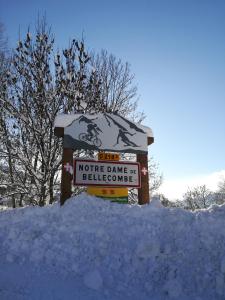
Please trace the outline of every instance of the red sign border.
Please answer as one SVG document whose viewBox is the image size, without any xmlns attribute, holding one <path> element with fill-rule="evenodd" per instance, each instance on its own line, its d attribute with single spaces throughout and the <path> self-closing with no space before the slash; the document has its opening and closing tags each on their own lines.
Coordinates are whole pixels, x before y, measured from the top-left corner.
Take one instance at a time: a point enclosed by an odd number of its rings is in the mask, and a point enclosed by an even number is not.
<svg viewBox="0 0 225 300">
<path fill-rule="evenodd" d="M 117 161 L 101 161 L 81 159 L 74 159 L 73 164 L 74 169 L 73 172 L 73 185 L 78 186 L 98 186 L 115 187 L 119 187 L 136 188 L 141 188 L 141 177 L 140 168 L 140 164 L 139 162 L 135 162 Z M 127 186 L 123 185 L 101 184 L 94 184 L 96 183 L 90 184 L 86 184 L 76 183 L 76 163 L 77 161 L 88 162 L 92 162 L 100 164 L 114 164 L 137 165 L 138 167 L 138 185 L 131 185 Z"/>
</svg>

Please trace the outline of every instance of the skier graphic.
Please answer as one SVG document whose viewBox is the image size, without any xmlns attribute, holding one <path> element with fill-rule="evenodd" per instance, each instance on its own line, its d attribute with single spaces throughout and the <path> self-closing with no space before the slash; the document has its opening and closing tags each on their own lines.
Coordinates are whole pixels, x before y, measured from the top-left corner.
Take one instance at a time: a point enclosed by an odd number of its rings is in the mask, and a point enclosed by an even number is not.
<svg viewBox="0 0 225 300">
<path fill-rule="evenodd" d="M 125 135 L 129 135 L 132 136 L 136 134 L 137 133 L 132 134 L 130 133 L 126 130 L 124 130 L 120 128 L 119 131 L 119 133 L 117 137 L 117 143 L 113 146 L 115 146 L 119 144 L 119 140 L 120 138 L 125 145 L 126 146 L 127 146 L 140 147 L 134 143 L 135 142 L 130 141 L 128 137 Z"/>
</svg>

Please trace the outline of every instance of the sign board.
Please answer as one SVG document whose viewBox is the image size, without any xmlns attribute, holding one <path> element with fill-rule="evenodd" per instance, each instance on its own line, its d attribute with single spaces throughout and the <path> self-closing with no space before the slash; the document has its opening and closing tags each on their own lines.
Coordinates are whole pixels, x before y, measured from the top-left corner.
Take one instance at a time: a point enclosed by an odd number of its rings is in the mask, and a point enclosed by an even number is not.
<svg viewBox="0 0 225 300">
<path fill-rule="evenodd" d="M 105 161 L 83 160 L 74 160 L 74 185 L 79 185 L 86 186 L 84 185 L 107 186 L 122 186 L 140 188 L 140 173 L 139 169 L 140 169 L 139 163 L 133 162 L 109 162 Z"/>
<path fill-rule="evenodd" d="M 76 150 L 82 149 L 95 150 L 119 152 L 138 153 L 147 153 L 147 145 L 147 128 L 136 123 L 132 122 L 117 114 L 109 113 L 99 113 L 97 114 L 77 114 L 73 116 L 73 121 L 64 128 L 64 148 L 68 148 Z"/>
<path fill-rule="evenodd" d="M 148 160 L 148 153 L 147 146 L 155 142 L 151 128 L 131 121 L 115 113 L 99 113 L 97 114 L 60 114 L 56 117 L 54 125 L 54 132 L 57 137 L 63 138 L 62 170 L 61 183 L 61 195 L 60 200 L 61 206 L 72 194 L 72 175 L 74 172 L 74 184 L 93 186 L 97 184 L 101 186 L 116 186 L 141 187 L 138 191 L 138 204 L 144 204 L 149 203 Z M 75 167 L 75 173 L 73 166 L 73 151 L 82 149 L 114 152 L 135 153 L 139 164 L 116 170 L 122 170 L 122 174 L 117 174 L 114 169 L 110 169 L 111 165 L 103 165 L 99 172 L 97 166 L 94 173 L 90 172 L 86 161 L 87 169 L 82 170 L 82 166 L 79 170 L 79 163 L 74 163 Z M 99 164 L 106 163 L 103 161 L 93 163 Z M 117 161 L 113 163 L 122 164 Z M 139 167 L 141 171 L 139 174 Z"/>
<path fill-rule="evenodd" d="M 99 152 L 98 155 L 98 160 L 102 160 L 113 161 L 119 161 L 120 159 L 120 155 L 117 153 L 100 152 Z"/>
</svg>

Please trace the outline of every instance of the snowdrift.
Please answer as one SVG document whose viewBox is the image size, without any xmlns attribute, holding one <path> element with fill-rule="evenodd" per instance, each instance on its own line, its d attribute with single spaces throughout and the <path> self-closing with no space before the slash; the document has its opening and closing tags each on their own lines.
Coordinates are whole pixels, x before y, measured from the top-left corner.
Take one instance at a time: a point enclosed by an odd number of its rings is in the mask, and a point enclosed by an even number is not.
<svg viewBox="0 0 225 300">
<path fill-rule="evenodd" d="M 57 204 L 43 208 L 33 207 L 3 211 L 0 212 L 0 299 L 14 300 L 21 299 L 50 299 L 54 300 L 58 299 L 94 299 L 98 300 L 105 299 L 144 299 L 216 300 L 225 299 L 225 206 L 215 206 L 210 209 L 193 213 L 180 209 L 163 208 L 157 200 L 153 200 L 150 205 L 140 206 L 136 205 L 132 206 L 113 203 L 84 194 L 68 200 L 62 208 Z"/>
</svg>

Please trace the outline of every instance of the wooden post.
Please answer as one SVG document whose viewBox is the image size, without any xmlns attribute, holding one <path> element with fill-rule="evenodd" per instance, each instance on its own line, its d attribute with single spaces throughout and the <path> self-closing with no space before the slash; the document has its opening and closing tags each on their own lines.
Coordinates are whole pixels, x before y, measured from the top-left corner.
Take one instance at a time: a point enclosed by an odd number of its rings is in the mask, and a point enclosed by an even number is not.
<svg viewBox="0 0 225 300">
<path fill-rule="evenodd" d="M 149 190 L 149 185 L 148 166 L 148 154 L 137 154 L 137 162 L 141 163 L 140 164 L 141 182 L 141 188 L 138 189 L 138 204 L 142 205 L 145 204 L 149 203 L 150 199 Z"/>
<path fill-rule="evenodd" d="M 67 199 L 71 197 L 72 191 L 73 168 L 73 150 L 69 148 L 65 148 L 63 147 L 62 161 L 62 165 L 61 184 L 61 189 L 60 204 L 63 205 Z M 54 132 L 57 137 L 62 138 L 64 137 L 64 128 L 62 127 L 55 127 Z"/>
<path fill-rule="evenodd" d="M 60 204 L 63 205 L 66 200 L 71 197 L 72 192 L 72 188 L 73 170 L 73 150 L 68 148 L 63 148 L 62 162 L 62 166 L 61 185 L 61 191 Z"/>
<path fill-rule="evenodd" d="M 149 180 L 148 167 L 148 153 L 144 154 L 137 154 L 137 162 L 141 163 L 140 164 L 141 182 L 141 187 L 142 188 L 138 189 L 138 204 L 142 205 L 150 202 Z M 148 136 L 147 141 L 148 146 L 155 142 L 153 137 L 149 137 Z"/>
</svg>

